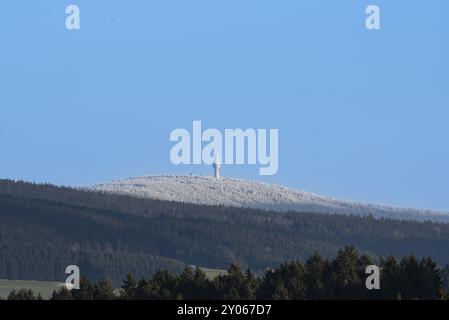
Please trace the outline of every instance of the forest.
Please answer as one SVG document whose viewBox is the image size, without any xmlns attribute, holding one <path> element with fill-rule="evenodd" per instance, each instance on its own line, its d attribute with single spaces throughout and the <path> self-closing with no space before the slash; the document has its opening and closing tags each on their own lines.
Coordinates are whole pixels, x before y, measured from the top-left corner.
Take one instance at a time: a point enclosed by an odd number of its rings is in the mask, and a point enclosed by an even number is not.
<svg viewBox="0 0 449 320">
<path fill-rule="evenodd" d="M 380 261 L 381 271 L 379 290 L 368 290 L 365 284 L 365 268 L 373 262 L 369 256 L 358 253 L 356 249 L 350 246 L 340 250 L 332 260 L 325 260 L 316 252 L 303 263 L 296 261 L 285 262 L 275 269 L 268 269 L 262 276 L 258 276 L 249 269 L 242 271 L 238 265 L 231 264 L 226 274 L 211 279 L 199 268 L 186 267 L 181 273 L 172 273 L 165 270 L 156 272 L 150 278 L 136 279 L 131 273 L 123 280 L 120 290 L 116 290 L 108 280 L 103 278 L 94 283 L 83 277 L 78 290 L 69 290 L 65 287 L 53 292 L 51 299 L 56 300 L 182 300 L 256 300 L 348 300 L 352 299 L 411 300 L 445 300 L 449 298 L 447 289 L 444 285 L 448 278 L 448 269 L 440 270 L 431 258 L 418 259 L 413 255 L 405 257 L 399 261 L 391 256 Z M 6 299 L 10 300 L 37 300 L 43 298 L 26 288 L 16 291 L 12 291 Z"/>
<path fill-rule="evenodd" d="M 225 270 L 232 262 L 261 276 L 270 268 L 274 268 L 288 261 L 305 261 L 315 253 L 319 253 L 324 259 L 333 259 L 341 248 L 352 245 L 378 263 L 385 257 L 392 256 L 399 260 L 412 254 L 418 259 L 429 257 L 442 269 L 449 263 L 449 225 L 441 223 L 404 221 L 355 216 L 327 215 L 304 212 L 289 212 L 283 213 L 233 207 L 193 205 L 182 203 L 134 198 L 128 196 L 114 195 L 77 189 L 4 180 L 0 180 L 0 279 L 64 281 L 66 265 L 79 265 L 82 275 L 94 282 L 104 278 L 109 279 L 114 286 L 119 286 L 126 274 L 131 273 L 138 278 L 147 277 L 161 270 L 178 274 L 188 266 L 195 266 Z"/>
</svg>

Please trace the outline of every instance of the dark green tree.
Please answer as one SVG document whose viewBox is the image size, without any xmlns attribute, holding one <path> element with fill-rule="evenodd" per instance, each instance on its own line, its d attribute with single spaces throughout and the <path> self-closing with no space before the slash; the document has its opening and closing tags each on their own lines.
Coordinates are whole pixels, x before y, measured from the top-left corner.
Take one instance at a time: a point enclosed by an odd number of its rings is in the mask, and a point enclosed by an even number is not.
<svg viewBox="0 0 449 320">
<path fill-rule="evenodd" d="M 72 296 L 74 300 L 91 300 L 95 299 L 95 293 L 94 291 L 95 287 L 88 279 L 83 276 L 81 276 L 80 281 L 80 289 L 75 289 L 71 291 Z"/>
<path fill-rule="evenodd" d="M 94 285 L 93 294 L 94 301 L 95 300 L 113 300 L 117 298 L 115 294 L 114 293 L 114 289 L 111 284 L 107 279 L 103 278 L 101 280 Z"/>
<path fill-rule="evenodd" d="M 12 290 L 8 296 L 7 299 L 10 300 L 42 300 L 42 298 L 40 294 L 36 295 L 31 289 L 21 289 L 17 290 Z"/>
<path fill-rule="evenodd" d="M 126 300 L 131 300 L 135 298 L 137 288 L 138 284 L 134 277 L 131 273 L 128 273 L 127 277 L 124 281 L 121 292 L 120 293 L 120 298 Z"/>
<path fill-rule="evenodd" d="M 247 276 L 243 274 L 240 268 L 237 264 L 232 263 L 229 268 L 226 275 L 221 275 L 214 279 L 214 283 L 216 290 L 218 299 L 233 300 L 237 300 L 250 299 L 255 296 L 253 287 Z"/>
<path fill-rule="evenodd" d="M 328 269 L 328 265 L 316 251 L 307 261 L 306 264 L 307 275 L 305 281 L 306 292 L 305 293 L 307 299 L 327 299 L 331 298 L 325 277 L 325 270 Z"/>
</svg>

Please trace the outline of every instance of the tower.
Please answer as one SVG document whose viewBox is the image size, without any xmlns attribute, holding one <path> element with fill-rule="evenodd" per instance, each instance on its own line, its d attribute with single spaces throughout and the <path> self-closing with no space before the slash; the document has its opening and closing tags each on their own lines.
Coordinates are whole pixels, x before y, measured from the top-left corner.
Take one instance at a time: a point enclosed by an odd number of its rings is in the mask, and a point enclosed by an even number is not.
<svg viewBox="0 0 449 320">
<path fill-rule="evenodd" d="M 214 177 L 217 179 L 221 178 L 220 177 L 220 171 L 221 167 L 220 160 L 217 155 L 214 165 L 213 163 L 214 173 Z"/>
</svg>

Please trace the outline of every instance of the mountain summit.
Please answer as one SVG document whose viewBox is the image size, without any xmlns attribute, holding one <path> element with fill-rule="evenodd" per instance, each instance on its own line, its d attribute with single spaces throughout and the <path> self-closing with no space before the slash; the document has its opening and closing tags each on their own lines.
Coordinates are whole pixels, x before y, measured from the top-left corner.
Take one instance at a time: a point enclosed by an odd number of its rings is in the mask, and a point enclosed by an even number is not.
<svg viewBox="0 0 449 320">
<path fill-rule="evenodd" d="M 412 209 L 342 200 L 281 186 L 247 180 L 223 177 L 219 180 L 213 177 L 203 176 L 166 175 L 164 176 L 148 176 L 124 179 L 87 187 L 91 189 L 111 193 L 131 195 L 137 197 L 164 200 L 206 205 L 218 205 L 255 208 L 283 212 L 287 211 L 308 212 L 324 214 L 365 215 L 371 215 L 376 218 L 384 218 L 423 221 L 449 222 L 449 212 Z"/>
</svg>

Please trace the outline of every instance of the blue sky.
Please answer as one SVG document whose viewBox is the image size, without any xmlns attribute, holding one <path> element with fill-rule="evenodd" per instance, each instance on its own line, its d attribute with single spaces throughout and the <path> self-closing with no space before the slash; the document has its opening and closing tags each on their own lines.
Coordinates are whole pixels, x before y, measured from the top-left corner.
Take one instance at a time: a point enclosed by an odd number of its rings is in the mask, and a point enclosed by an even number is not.
<svg viewBox="0 0 449 320">
<path fill-rule="evenodd" d="M 145 174 L 174 173 L 210 174 L 213 169 L 203 166 L 172 166 L 169 156 L 170 147 L 169 134 L 174 128 L 190 128 L 193 120 L 201 120 L 206 128 L 279 128 L 279 174 L 260 178 L 257 166 L 223 166 L 224 175 L 267 181 L 341 198 L 411 207 L 449 210 L 449 15 L 449 2 L 445 0 L 416 1 L 292 0 L 240 0 L 212 1 L 208 0 L 58 1 L 8 0 L 0 4 L 0 177 L 70 185 L 80 185 Z M 380 6 L 382 31 L 369 31 L 364 28 L 365 9 L 370 3 Z M 65 30 L 65 6 L 76 3 L 81 8 L 81 31 Z"/>
</svg>

